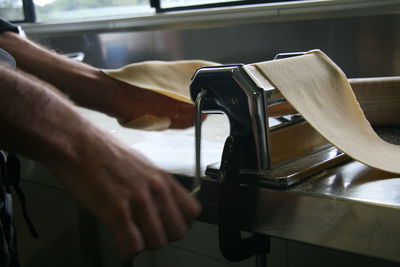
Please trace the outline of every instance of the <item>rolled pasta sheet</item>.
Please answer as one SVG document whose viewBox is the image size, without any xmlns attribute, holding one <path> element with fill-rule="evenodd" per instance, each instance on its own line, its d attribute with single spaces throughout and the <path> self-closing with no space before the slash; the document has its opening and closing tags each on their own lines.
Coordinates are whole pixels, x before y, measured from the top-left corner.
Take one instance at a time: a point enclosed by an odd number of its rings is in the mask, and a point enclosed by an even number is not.
<svg viewBox="0 0 400 267">
<path fill-rule="evenodd" d="M 334 145 L 354 159 L 372 167 L 389 172 L 400 174 L 400 147 L 386 142 L 377 135 L 366 118 L 343 71 L 327 56 L 319 50 L 313 50 L 302 56 L 258 63 L 249 65 L 249 69 L 257 75 L 261 75 L 280 91 L 284 96 L 303 117 L 323 136 Z"/>
</svg>

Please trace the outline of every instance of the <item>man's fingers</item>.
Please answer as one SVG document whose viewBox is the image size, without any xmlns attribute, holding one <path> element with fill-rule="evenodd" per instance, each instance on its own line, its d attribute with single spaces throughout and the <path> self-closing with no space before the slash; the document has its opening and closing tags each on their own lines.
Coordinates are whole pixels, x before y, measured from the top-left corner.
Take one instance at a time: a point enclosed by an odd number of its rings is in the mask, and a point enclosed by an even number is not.
<svg viewBox="0 0 400 267">
<path fill-rule="evenodd" d="M 171 122 L 172 122 L 170 127 L 176 129 L 184 129 L 190 127 L 194 125 L 195 109 L 194 105 L 189 104 L 185 103 L 179 103 L 177 110 L 174 111 L 174 114 L 171 114 L 172 118 L 171 117 Z"/>
<path fill-rule="evenodd" d="M 132 202 L 132 206 L 133 220 L 136 221 L 141 232 L 144 240 L 146 249 L 158 249 L 166 245 L 167 241 L 167 237 L 155 202 L 151 195 L 151 192 L 145 191 L 140 194 L 140 196 L 135 196 Z"/>
<path fill-rule="evenodd" d="M 134 222 L 130 221 L 130 225 L 125 228 L 119 228 L 118 231 L 119 231 L 116 235 L 116 248 L 121 258 L 125 259 L 129 259 L 135 255 L 139 253 L 145 249 L 144 241 L 140 232 L 138 228 Z"/>
<path fill-rule="evenodd" d="M 173 183 L 172 186 L 173 195 L 174 195 L 176 203 L 178 203 L 179 207 L 187 222 L 191 222 L 193 220 L 200 214 L 201 210 L 201 206 L 197 200 L 191 195 L 188 192 L 184 187 L 177 183 Z"/>
<path fill-rule="evenodd" d="M 127 259 L 137 254 L 145 249 L 145 243 L 142 236 L 141 232 L 138 227 L 132 219 L 131 210 L 130 206 L 128 202 L 120 202 L 116 201 L 117 205 L 112 205 L 111 209 L 106 208 L 100 213 L 98 213 L 99 218 L 106 224 L 113 233 L 115 237 L 116 241 L 116 245 L 117 251 L 121 257 Z"/>
<path fill-rule="evenodd" d="M 169 241 L 175 241 L 183 237 L 187 230 L 187 223 L 174 197 L 173 197 L 169 182 L 165 180 L 173 180 L 169 177 L 165 177 L 162 182 L 156 182 L 156 185 L 153 185 L 152 189 L 155 200 L 158 206 L 160 217 L 163 223 Z"/>
</svg>

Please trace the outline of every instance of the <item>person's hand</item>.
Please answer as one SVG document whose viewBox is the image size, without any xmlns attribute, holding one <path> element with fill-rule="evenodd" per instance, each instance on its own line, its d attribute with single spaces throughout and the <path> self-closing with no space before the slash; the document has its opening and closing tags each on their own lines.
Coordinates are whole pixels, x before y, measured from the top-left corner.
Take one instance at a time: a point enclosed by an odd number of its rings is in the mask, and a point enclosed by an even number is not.
<svg viewBox="0 0 400 267">
<path fill-rule="evenodd" d="M 113 232 L 118 250 L 122 257 L 127 258 L 136 254 L 145 249 L 157 249 L 162 247 L 169 241 L 179 240 L 188 230 L 188 224 L 200 213 L 200 207 L 197 201 L 170 175 L 164 171 L 154 166 L 143 157 L 132 149 L 128 149 L 109 136 L 100 136 L 95 134 L 93 140 L 101 140 L 105 142 L 89 144 L 82 151 L 81 161 L 68 164 L 64 161 L 60 164 L 54 163 L 48 164 L 65 188 L 89 210 L 93 213 Z"/>
<path fill-rule="evenodd" d="M 119 121 L 123 123 L 147 115 L 151 115 L 160 118 L 168 118 L 171 123 L 169 128 L 178 129 L 184 129 L 194 125 L 195 111 L 195 107 L 193 104 L 185 103 L 158 93 L 148 90 L 137 88 L 131 85 L 123 83 L 120 88 L 120 90 L 124 96 L 124 101 L 119 101 L 117 105 L 119 110 L 124 116 L 119 117 Z"/>
<path fill-rule="evenodd" d="M 115 79 L 113 79 L 103 73 L 97 73 L 101 77 L 97 80 L 103 80 L 103 84 L 107 83 L 109 88 L 109 93 L 111 96 L 107 98 L 109 100 L 108 107 L 108 114 L 116 118 L 123 124 L 132 120 L 140 118 L 146 115 L 151 115 L 160 118 L 168 118 L 171 123 L 168 128 L 177 129 L 184 129 L 194 125 L 195 112 L 195 108 L 194 104 L 185 103 L 153 91 L 139 88 Z M 206 117 L 203 113 L 202 117 L 203 121 Z"/>
</svg>

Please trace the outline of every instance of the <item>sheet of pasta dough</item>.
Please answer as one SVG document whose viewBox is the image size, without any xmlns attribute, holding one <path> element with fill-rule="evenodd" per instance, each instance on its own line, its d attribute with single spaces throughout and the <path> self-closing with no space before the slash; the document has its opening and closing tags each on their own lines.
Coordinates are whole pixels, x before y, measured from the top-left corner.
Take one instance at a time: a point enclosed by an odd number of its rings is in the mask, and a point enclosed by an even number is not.
<svg viewBox="0 0 400 267">
<path fill-rule="evenodd" d="M 180 101 L 188 103 L 192 103 L 189 90 L 191 79 L 196 70 L 204 66 L 219 65 L 213 62 L 200 60 L 182 60 L 180 61 L 147 61 L 128 65 L 119 69 L 101 70 L 106 74 L 114 78 L 140 88 L 154 91 Z M 168 128 L 170 124 L 170 120 L 167 118 L 160 118 L 150 115 L 146 115 L 121 124 L 126 127 L 147 130 L 163 130 Z"/>
<path fill-rule="evenodd" d="M 370 124 L 366 119 L 360 106 L 345 75 L 338 66 L 319 50 L 313 50 L 305 55 L 296 57 L 253 64 L 249 66 L 252 71 L 262 75 L 282 93 L 285 97 L 310 124 L 328 140 L 337 147 L 354 159 L 372 167 L 386 171 L 400 174 L 400 146 L 395 145 L 385 142 L 375 133 Z"/>
</svg>

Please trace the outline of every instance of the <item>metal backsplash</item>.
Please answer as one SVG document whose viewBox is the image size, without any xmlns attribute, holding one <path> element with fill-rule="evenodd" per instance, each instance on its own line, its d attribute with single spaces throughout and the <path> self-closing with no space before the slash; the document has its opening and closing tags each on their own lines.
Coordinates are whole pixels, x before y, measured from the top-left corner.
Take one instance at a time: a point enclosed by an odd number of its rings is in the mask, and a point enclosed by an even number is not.
<svg viewBox="0 0 400 267">
<path fill-rule="evenodd" d="M 350 77 L 367 77 L 400 75 L 400 15 L 381 15 L 379 16 L 370 16 L 316 20 L 305 20 L 285 22 L 263 23 L 235 25 L 230 26 L 185 28 L 159 29 L 125 32 L 104 32 L 70 33 L 29 36 L 37 41 L 60 52 L 66 53 L 82 51 L 86 54 L 85 62 L 101 68 L 117 68 L 130 63 L 147 60 L 205 59 L 225 63 L 251 63 L 273 59 L 276 53 L 287 52 L 304 51 L 314 49 L 320 49 L 330 56 L 345 72 Z"/>
</svg>

